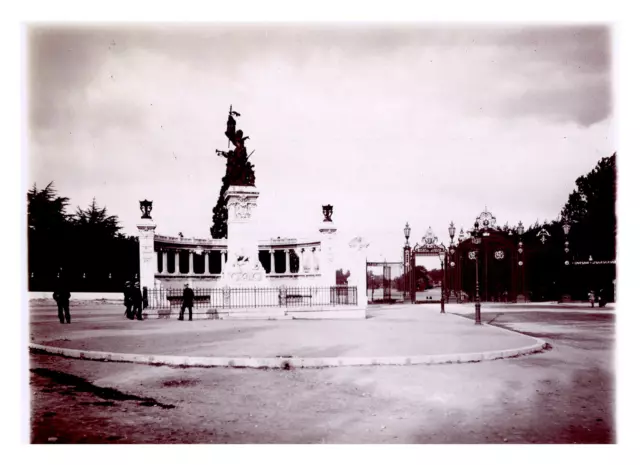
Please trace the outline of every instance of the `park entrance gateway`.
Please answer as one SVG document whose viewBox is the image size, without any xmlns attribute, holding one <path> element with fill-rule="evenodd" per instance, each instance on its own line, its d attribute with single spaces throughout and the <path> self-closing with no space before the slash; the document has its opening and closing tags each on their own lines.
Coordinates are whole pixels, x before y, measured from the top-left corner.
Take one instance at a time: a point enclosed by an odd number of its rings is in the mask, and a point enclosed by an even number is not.
<svg viewBox="0 0 640 465">
<path fill-rule="evenodd" d="M 408 236 L 405 248 L 405 264 L 408 260 L 408 266 L 404 265 L 408 269 L 410 296 L 412 303 L 422 303 L 418 300 L 417 289 L 418 281 L 416 259 L 420 257 L 439 257 L 443 278 L 440 284 L 440 299 L 441 311 L 444 312 L 444 306 L 446 293 L 446 277 L 448 268 L 447 263 L 448 249 L 442 244 L 438 244 L 438 238 L 434 234 L 430 226 L 422 240 L 422 244 L 416 244 L 412 249 L 408 245 Z"/>
</svg>

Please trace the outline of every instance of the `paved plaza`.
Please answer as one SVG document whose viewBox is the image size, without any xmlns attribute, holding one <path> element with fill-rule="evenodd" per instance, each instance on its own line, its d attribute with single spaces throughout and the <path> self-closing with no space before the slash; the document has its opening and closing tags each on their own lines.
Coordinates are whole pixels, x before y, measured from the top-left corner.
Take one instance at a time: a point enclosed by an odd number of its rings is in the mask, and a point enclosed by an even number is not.
<svg viewBox="0 0 640 465">
<path fill-rule="evenodd" d="M 399 357 L 444 356 L 458 354 L 488 353 L 532 347 L 538 341 L 528 336 L 487 326 L 478 327 L 469 320 L 453 314 L 440 314 L 440 307 L 435 305 L 423 306 L 399 305 L 370 310 L 367 320 L 196 320 L 192 322 L 173 319 L 151 319 L 140 322 L 124 319 L 121 305 L 115 304 L 83 304 L 72 309 L 73 325 L 61 325 L 57 320 L 54 308 L 46 304 L 33 306 L 31 314 L 31 342 L 42 346 L 123 354 L 166 356 L 248 358 L 309 358 L 318 360 L 334 358 L 362 359 L 362 364 L 377 363 L 366 358 Z M 411 363 L 403 359 L 399 363 Z"/>
<path fill-rule="evenodd" d="M 265 370 L 218 368 L 184 368 L 123 363 L 109 363 L 34 353 L 30 356 L 32 399 L 32 441 L 36 443 L 521 443 L 614 443 L 613 359 L 614 313 L 579 305 L 555 310 L 543 306 L 484 306 L 483 320 L 491 325 L 473 326 L 473 305 L 448 305 L 447 311 L 455 314 L 439 315 L 437 306 L 383 306 L 370 309 L 371 317 L 364 321 L 316 322 L 294 321 L 196 321 L 191 323 L 165 320 L 136 322 L 119 321 L 120 306 L 108 304 L 85 304 L 72 308 L 72 325 L 60 325 L 45 302 L 32 307 L 32 342 L 118 348 L 123 351 L 216 354 L 224 352 L 248 355 L 259 348 L 277 356 L 284 350 L 304 355 L 336 356 L 359 353 L 379 354 L 416 348 L 442 347 L 438 350 L 477 350 L 480 340 L 492 347 L 521 342 L 512 338 L 533 336 L 548 341 L 553 348 L 536 354 L 478 363 L 430 365 L 341 367 L 316 369 Z M 288 331 L 269 324 L 284 325 L 320 324 L 301 330 L 301 339 L 279 341 Z M 435 326 L 465 332 L 465 338 L 438 332 Z M 213 339 L 202 345 L 196 337 Z M 493 325 L 527 334 L 510 333 Z M 473 330 L 489 337 L 473 335 Z"/>
</svg>

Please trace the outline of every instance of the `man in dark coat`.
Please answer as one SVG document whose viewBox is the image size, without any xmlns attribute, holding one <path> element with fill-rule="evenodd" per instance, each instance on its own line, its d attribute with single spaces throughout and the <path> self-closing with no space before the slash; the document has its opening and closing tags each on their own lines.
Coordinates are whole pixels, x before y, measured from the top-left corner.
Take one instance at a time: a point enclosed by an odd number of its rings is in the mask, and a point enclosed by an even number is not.
<svg viewBox="0 0 640 465">
<path fill-rule="evenodd" d="M 64 281 L 60 279 L 57 284 L 53 297 L 57 304 L 58 310 L 58 316 L 61 324 L 67 323 L 70 324 L 70 313 L 69 309 L 70 293 Z"/>
<path fill-rule="evenodd" d="M 180 314 L 178 320 L 184 320 L 184 313 L 187 306 L 189 310 L 189 321 L 192 321 L 192 312 L 194 297 L 194 291 L 190 288 L 188 284 L 184 284 L 183 300 Z"/>
<path fill-rule="evenodd" d="M 133 306 L 132 298 L 132 294 L 133 290 L 131 286 L 131 281 L 126 281 L 124 289 L 124 304 L 126 309 L 125 314 L 128 319 L 133 320 L 134 316 L 132 310 L 132 304 Z"/>
<path fill-rule="evenodd" d="M 135 314 L 136 319 L 142 321 L 142 295 L 139 282 L 136 282 L 133 289 L 132 288 L 131 298 L 133 309 L 133 314 Z"/>
</svg>

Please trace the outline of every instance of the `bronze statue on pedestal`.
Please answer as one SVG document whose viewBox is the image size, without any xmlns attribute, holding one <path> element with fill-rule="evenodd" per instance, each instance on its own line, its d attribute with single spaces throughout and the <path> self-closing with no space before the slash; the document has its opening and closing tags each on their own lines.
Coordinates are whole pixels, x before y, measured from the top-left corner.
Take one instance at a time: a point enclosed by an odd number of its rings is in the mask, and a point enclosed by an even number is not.
<svg viewBox="0 0 640 465">
<path fill-rule="evenodd" d="M 243 130 L 236 130 L 236 122 L 235 118 L 240 116 L 239 112 L 233 111 L 232 106 L 230 106 L 225 134 L 229 141 L 229 143 L 234 145 L 234 149 L 228 151 L 216 150 L 217 156 L 222 156 L 227 159 L 226 180 L 228 185 L 255 186 L 255 179 L 254 166 L 248 160 L 251 155 L 247 156 L 247 151 L 245 145 L 245 141 L 249 139 L 249 136 L 244 136 Z"/>
</svg>

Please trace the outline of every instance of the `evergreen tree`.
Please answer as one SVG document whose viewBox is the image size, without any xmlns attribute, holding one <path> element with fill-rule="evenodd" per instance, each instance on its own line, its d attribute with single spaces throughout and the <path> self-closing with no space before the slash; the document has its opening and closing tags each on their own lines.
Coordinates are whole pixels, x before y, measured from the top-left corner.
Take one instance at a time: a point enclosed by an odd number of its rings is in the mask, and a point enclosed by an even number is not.
<svg viewBox="0 0 640 465">
<path fill-rule="evenodd" d="M 614 258 L 616 253 L 616 243 L 617 223 L 615 211 L 616 195 L 616 153 L 610 157 L 606 157 L 599 161 L 596 167 L 585 176 L 580 176 L 576 181 L 577 188 L 572 192 L 561 213 L 562 219 L 569 221 L 572 226 L 571 235 L 573 239 L 574 250 L 584 257 L 593 255 L 594 259 L 609 260 Z"/>
</svg>

